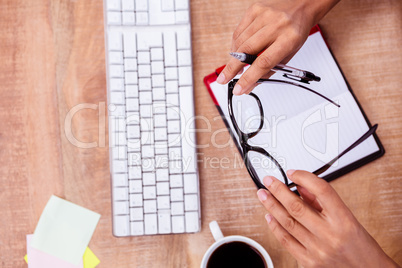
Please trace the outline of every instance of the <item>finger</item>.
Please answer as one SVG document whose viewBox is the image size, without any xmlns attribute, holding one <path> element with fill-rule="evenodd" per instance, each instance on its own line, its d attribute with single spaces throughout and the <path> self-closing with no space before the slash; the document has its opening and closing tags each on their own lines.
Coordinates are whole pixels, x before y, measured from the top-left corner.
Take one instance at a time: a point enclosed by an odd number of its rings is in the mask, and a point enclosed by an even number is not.
<svg viewBox="0 0 402 268">
<path fill-rule="evenodd" d="M 261 78 L 265 79 L 269 79 L 271 76 L 275 74 L 275 72 L 270 70 L 267 74 L 263 75 Z"/>
<path fill-rule="evenodd" d="M 284 184 L 280 181 L 273 177 L 269 176 L 265 177 L 263 181 L 269 192 L 280 202 L 290 215 L 294 218 L 309 230 L 313 233 L 316 233 L 317 226 L 321 225 L 323 221 L 319 214 L 308 205 L 294 193 Z"/>
<path fill-rule="evenodd" d="M 322 208 L 319 202 L 315 196 L 316 195 L 311 194 L 307 189 L 299 185 L 298 184 L 297 189 L 298 191 L 304 201 L 308 204 L 315 209 L 320 212 L 322 211 Z"/>
<path fill-rule="evenodd" d="M 255 19 L 261 12 L 261 8 L 257 7 L 259 6 L 255 4 L 248 8 L 245 14 L 239 24 L 236 28 L 233 34 L 232 39 L 232 45 L 234 44 L 234 40 L 238 39 L 238 38 L 243 32 Z M 236 51 L 234 50 L 232 49 L 232 51 Z"/>
<path fill-rule="evenodd" d="M 270 229 L 276 238 L 284 248 L 288 250 L 296 259 L 300 260 L 304 260 L 308 255 L 307 249 L 301 244 L 290 234 L 286 231 L 272 215 L 267 214 L 265 218 L 267 222 Z"/>
<path fill-rule="evenodd" d="M 322 208 L 322 213 L 326 215 L 333 215 L 334 217 L 341 218 L 341 214 L 343 215 L 346 211 L 350 211 L 343 202 L 339 196 L 329 183 L 313 174 L 309 172 L 300 170 L 289 170 L 287 173 L 288 176 L 295 184 L 300 185 L 314 195 L 319 202 Z"/>
<path fill-rule="evenodd" d="M 261 33 L 260 37 L 268 39 L 274 40 L 274 35 L 275 33 L 272 28 L 266 26 L 271 24 L 259 19 L 255 19 L 251 24 L 247 26 L 244 30 L 237 38 L 232 40 L 232 51 L 238 51 L 239 48 L 249 39 L 261 30 L 264 29 L 264 34 Z M 261 43 L 266 41 L 261 41 L 264 39 L 259 39 Z M 257 51 L 257 53 L 259 52 L 261 51 Z"/>
<path fill-rule="evenodd" d="M 245 94 L 249 94 L 252 90 L 255 90 L 253 89 L 262 83 L 256 83 L 246 92 L 245 93 Z M 241 95 L 237 92 L 234 92 L 233 90 L 233 94 L 236 95 Z"/>
<path fill-rule="evenodd" d="M 283 205 L 276 200 L 274 196 L 272 196 L 269 192 L 264 189 L 260 189 L 257 193 L 259 199 L 264 206 L 270 214 L 272 214 L 286 231 L 288 232 L 294 237 L 302 244 L 307 248 L 311 243 L 311 237 L 313 237 L 312 233 L 303 226 L 289 214 Z"/>
<path fill-rule="evenodd" d="M 232 79 L 243 69 L 246 64 L 234 58 L 231 58 L 219 75 L 216 81 L 220 84 L 225 84 L 227 83 Z"/>
<path fill-rule="evenodd" d="M 244 73 L 236 84 L 235 89 L 243 94 L 243 93 L 248 91 L 251 86 L 259 79 L 264 75 L 268 73 L 276 64 L 283 60 L 291 50 L 291 46 L 285 42 L 274 41 L 261 55 L 260 54 L 257 58 L 246 72 Z M 249 39 L 242 47 L 244 46 L 245 50 L 249 50 L 243 52 L 250 54 L 254 53 L 249 51 L 259 50 L 259 47 L 248 43 L 252 39 Z M 243 50 L 240 47 L 239 50 Z"/>
</svg>

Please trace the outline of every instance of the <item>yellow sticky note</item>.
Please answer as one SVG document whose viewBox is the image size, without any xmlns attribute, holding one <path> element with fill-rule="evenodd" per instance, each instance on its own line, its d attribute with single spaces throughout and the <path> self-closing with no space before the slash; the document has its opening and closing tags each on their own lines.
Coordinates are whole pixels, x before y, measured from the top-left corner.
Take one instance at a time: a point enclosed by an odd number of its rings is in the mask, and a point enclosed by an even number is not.
<svg viewBox="0 0 402 268">
<path fill-rule="evenodd" d="M 100 261 L 92 251 L 87 247 L 83 256 L 83 264 L 84 268 L 93 268 L 97 266 L 100 262 Z"/>
<path fill-rule="evenodd" d="M 98 264 L 99 266 L 100 261 L 94 253 L 87 247 L 84 253 L 83 258 L 83 267 L 86 268 L 95 268 Z M 24 257 L 25 262 L 28 263 L 28 258 L 26 254 Z"/>
</svg>

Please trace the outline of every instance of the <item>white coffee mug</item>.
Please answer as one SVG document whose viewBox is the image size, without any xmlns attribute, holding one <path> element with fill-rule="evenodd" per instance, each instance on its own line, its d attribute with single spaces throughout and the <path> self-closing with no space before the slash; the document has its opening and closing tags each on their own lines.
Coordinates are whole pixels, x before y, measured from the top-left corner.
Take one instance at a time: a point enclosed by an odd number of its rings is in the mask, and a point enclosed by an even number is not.
<svg viewBox="0 0 402 268">
<path fill-rule="evenodd" d="M 206 268 L 209 260 L 214 251 L 223 244 L 233 242 L 242 242 L 247 244 L 251 246 L 257 250 L 263 258 L 265 262 L 267 268 L 272 268 L 274 267 L 271 259 L 269 255 L 266 251 L 260 244 L 253 240 L 249 238 L 242 236 L 237 235 L 229 236 L 224 237 L 217 222 L 212 220 L 209 225 L 212 234 L 216 242 L 209 247 L 204 256 L 201 263 L 201 268 Z"/>
</svg>

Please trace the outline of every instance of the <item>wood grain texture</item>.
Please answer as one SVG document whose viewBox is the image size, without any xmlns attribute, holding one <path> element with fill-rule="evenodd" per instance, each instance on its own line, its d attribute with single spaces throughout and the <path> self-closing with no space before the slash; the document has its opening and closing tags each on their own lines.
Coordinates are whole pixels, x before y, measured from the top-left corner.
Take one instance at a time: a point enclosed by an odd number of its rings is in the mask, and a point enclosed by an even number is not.
<svg viewBox="0 0 402 268">
<path fill-rule="evenodd" d="M 42 211 L 51 193 L 100 213 L 102 217 L 89 246 L 101 260 L 100 267 L 199 267 L 203 254 L 214 241 L 208 230 L 208 223 L 212 220 L 218 221 L 225 235 L 239 234 L 247 236 L 261 243 L 272 257 L 275 267 L 296 267 L 297 263 L 278 243 L 267 228 L 264 219 L 265 212 L 257 200 L 254 186 L 247 173 L 218 113 L 203 84 L 203 77 L 228 60 L 232 33 L 246 9 L 253 1 L 219 1 L 191 0 L 194 77 L 198 134 L 199 152 L 199 164 L 202 199 L 202 231 L 196 234 L 158 236 L 116 239 L 111 234 L 111 213 L 107 134 L 101 118 L 105 115 L 106 89 L 104 54 L 103 1 L 38 0 L 34 1 L 2 0 L 0 11 L 0 160 L 0 267 L 27 267 L 22 258 L 26 254 L 25 235 L 33 232 Z M 362 224 L 394 260 L 402 265 L 402 192 L 400 171 L 402 167 L 402 74 L 402 4 L 399 0 L 377 1 L 371 0 L 359 1 L 341 1 L 321 22 L 323 32 L 344 73 L 371 122 L 379 124 L 378 134 L 386 149 L 385 156 L 331 183 Z M 82 103 L 93 104 L 93 108 L 80 111 L 73 118 L 72 127 L 75 137 L 81 141 L 98 143 L 96 148 L 82 149 L 75 146 L 66 138 L 65 119 L 70 109 Z"/>
</svg>

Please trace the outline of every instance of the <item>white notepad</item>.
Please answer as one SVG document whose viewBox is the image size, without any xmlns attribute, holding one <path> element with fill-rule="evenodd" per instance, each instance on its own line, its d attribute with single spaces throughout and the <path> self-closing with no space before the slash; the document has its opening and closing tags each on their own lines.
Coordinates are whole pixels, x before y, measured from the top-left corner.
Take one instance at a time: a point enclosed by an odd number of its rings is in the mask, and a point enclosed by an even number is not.
<svg viewBox="0 0 402 268">
<path fill-rule="evenodd" d="M 285 171 L 289 169 L 300 169 L 312 172 L 318 169 L 335 157 L 369 130 L 369 124 L 348 86 L 338 66 L 328 48 L 320 32 L 316 32 L 308 37 L 304 45 L 287 65 L 297 68 L 310 71 L 322 78 L 320 82 L 300 83 L 324 95 L 340 105 L 339 108 L 322 98 L 298 87 L 287 85 L 262 84 L 252 91 L 260 98 L 264 109 L 265 122 L 262 132 L 250 140 L 250 144 L 261 147 L 275 157 Z M 330 180 L 354 169 L 381 156 L 384 152 L 382 146 L 377 137 L 372 136 L 343 156 L 321 176 Z M 230 128 L 231 132 L 235 133 L 228 111 L 228 85 L 219 85 L 216 81 L 209 84 L 218 105 Z M 257 113 L 255 101 L 249 96 L 250 102 L 241 109 L 242 117 L 246 119 L 248 114 L 253 115 Z M 270 78 L 291 81 L 277 72 Z M 233 107 L 238 103 L 235 96 Z M 273 175 L 280 177 L 273 169 Z M 238 139 L 237 134 L 233 134 L 234 138 Z"/>
</svg>

